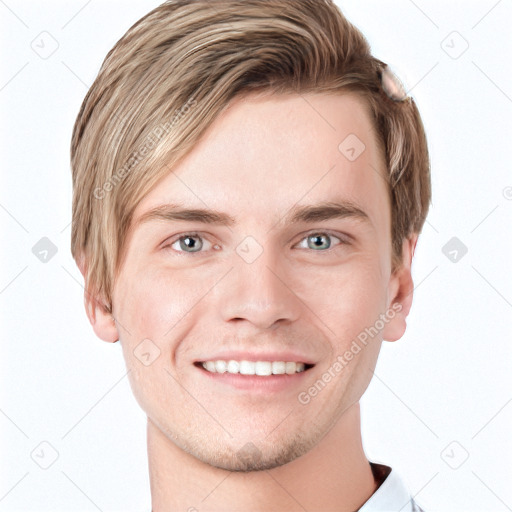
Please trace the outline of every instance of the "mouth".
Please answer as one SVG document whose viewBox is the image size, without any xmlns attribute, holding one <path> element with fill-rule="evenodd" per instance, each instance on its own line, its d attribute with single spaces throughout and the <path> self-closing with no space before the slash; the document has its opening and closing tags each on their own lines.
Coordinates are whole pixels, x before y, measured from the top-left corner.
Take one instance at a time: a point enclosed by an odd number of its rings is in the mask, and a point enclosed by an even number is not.
<svg viewBox="0 0 512 512">
<path fill-rule="evenodd" d="M 281 360 L 267 361 L 262 360 L 252 361 L 245 359 L 218 359 L 205 361 L 197 361 L 193 364 L 199 371 L 201 376 L 207 380 L 208 384 L 229 388 L 254 396 L 259 396 L 264 399 L 270 396 L 276 396 L 277 393 L 286 391 L 290 393 L 297 392 L 297 388 L 301 389 L 305 386 L 304 379 L 308 377 L 315 364 L 298 361 L 285 361 Z"/>
<path fill-rule="evenodd" d="M 255 376 L 264 377 L 280 375 L 291 375 L 307 371 L 315 365 L 303 362 L 287 361 L 260 361 L 238 360 L 210 360 L 208 361 L 199 361 L 194 363 L 195 366 L 213 374 L 227 374 L 247 376 Z"/>
</svg>

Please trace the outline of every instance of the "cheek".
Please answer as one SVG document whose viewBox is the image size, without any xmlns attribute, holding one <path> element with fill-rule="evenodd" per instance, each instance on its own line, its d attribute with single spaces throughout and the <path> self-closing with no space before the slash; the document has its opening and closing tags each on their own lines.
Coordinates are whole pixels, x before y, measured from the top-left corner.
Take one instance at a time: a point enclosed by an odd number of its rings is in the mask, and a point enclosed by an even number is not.
<svg viewBox="0 0 512 512">
<path fill-rule="evenodd" d="M 130 371 L 129 379 L 133 394 L 144 411 L 154 411 L 160 408 L 168 411 L 179 393 L 179 387 L 170 376 L 168 372 L 173 372 L 172 359 L 178 340 L 185 335 L 186 322 L 181 321 L 191 309 L 191 293 L 176 278 L 176 274 L 169 271 L 164 272 L 148 267 L 131 271 L 125 270 L 119 280 L 120 285 L 116 289 L 117 306 L 115 314 L 121 325 L 125 327 L 120 329 L 121 344 L 126 365 Z"/>
<path fill-rule="evenodd" d="M 384 312 L 386 287 L 380 271 L 380 261 L 370 258 L 366 258 L 362 255 L 353 259 L 350 265 L 332 268 L 314 276 L 304 276 L 302 282 L 303 296 L 307 297 L 306 302 L 329 329 L 330 337 L 334 337 L 335 343 L 345 345 L 355 338 L 364 329 L 374 324 L 380 314 Z"/>
<path fill-rule="evenodd" d="M 316 324 L 329 327 L 323 329 L 328 338 L 332 352 L 321 371 L 334 373 L 335 377 L 327 376 L 332 381 L 322 400 L 338 402 L 341 406 L 359 400 L 371 380 L 376 364 L 381 343 L 381 329 L 375 330 L 376 323 L 385 307 L 385 287 L 381 276 L 379 261 L 360 257 L 352 266 L 330 274 L 329 279 L 325 279 L 324 293 L 315 295 L 317 302 L 308 304 L 320 319 Z M 320 279 L 319 284 L 324 283 L 324 279 Z M 341 401 L 340 396 L 345 397 Z"/>
<path fill-rule="evenodd" d="M 145 338 L 155 341 L 167 360 L 172 357 L 181 340 L 187 337 L 198 318 L 198 313 L 209 302 L 204 298 L 218 279 L 217 275 L 198 277 L 198 271 L 186 272 L 161 266 L 146 265 L 138 268 L 130 273 L 126 271 L 119 281 L 122 285 L 117 290 L 118 305 L 116 316 L 125 329 L 121 335 L 125 343 L 133 348 Z"/>
<path fill-rule="evenodd" d="M 119 285 L 116 289 L 116 317 L 122 325 L 126 327 L 124 338 L 131 337 L 133 343 L 145 338 L 153 339 L 157 341 L 162 340 L 167 331 L 186 313 L 186 303 L 181 299 L 185 296 L 181 287 L 176 281 L 172 281 L 169 276 L 155 270 L 150 267 L 146 267 L 130 271 L 128 267 L 119 277 Z"/>
</svg>

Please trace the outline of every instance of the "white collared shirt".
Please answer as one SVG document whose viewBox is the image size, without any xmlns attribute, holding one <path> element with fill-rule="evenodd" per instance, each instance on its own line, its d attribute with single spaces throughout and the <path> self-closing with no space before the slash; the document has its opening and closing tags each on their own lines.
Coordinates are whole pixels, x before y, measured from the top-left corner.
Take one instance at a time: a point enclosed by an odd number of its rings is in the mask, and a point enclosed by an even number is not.
<svg viewBox="0 0 512 512">
<path fill-rule="evenodd" d="M 369 462 L 375 475 L 388 475 L 376 491 L 357 512 L 425 512 L 415 502 L 410 493 L 404 481 L 397 471 L 385 465 Z"/>
</svg>

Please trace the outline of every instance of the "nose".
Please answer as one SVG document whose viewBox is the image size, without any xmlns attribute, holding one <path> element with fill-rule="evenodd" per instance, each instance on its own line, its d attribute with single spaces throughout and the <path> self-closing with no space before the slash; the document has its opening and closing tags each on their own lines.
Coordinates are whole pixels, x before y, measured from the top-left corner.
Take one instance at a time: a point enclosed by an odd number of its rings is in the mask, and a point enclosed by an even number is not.
<svg viewBox="0 0 512 512">
<path fill-rule="evenodd" d="M 222 317 L 225 322 L 247 322 L 260 329 L 273 329 L 281 323 L 288 323 L 297 319 L 300 313 L 301 301 L 294 291 L 293 283 L 284 265 L 278 263 L 278 258 L 271 250 L 265 249 L 256 260 L 249 263 L 235 253 L 233 260 L 234 267 L 220 284 L 221 286 L 217 289 L 219 305 Z"/>
</svg>

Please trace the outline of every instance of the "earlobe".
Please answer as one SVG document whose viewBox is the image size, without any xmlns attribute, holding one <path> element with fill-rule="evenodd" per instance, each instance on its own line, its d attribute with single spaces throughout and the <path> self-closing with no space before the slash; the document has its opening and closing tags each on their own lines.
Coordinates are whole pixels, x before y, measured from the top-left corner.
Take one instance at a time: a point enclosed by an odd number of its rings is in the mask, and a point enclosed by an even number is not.
<svg viewBox="0 0 512 512">
<path fill-rule="evenodd" d="M 398 341 L 404 334 L 407 326 L 406 320 L 412 305 L 414 285 L 412 278 L 411 269 L 412 261 L 417 241 L 418 235 L 414 234 L 408 239 L 404 240 L 402 248 L 403 250 L 402 266 L 391 276 L 388 288 L 389 296 L 388 294 L 389 302 L 386 316 L 390 319 L 386 324 L 383 330 L 383 340 L 388 341 Z"/>
</svg>

